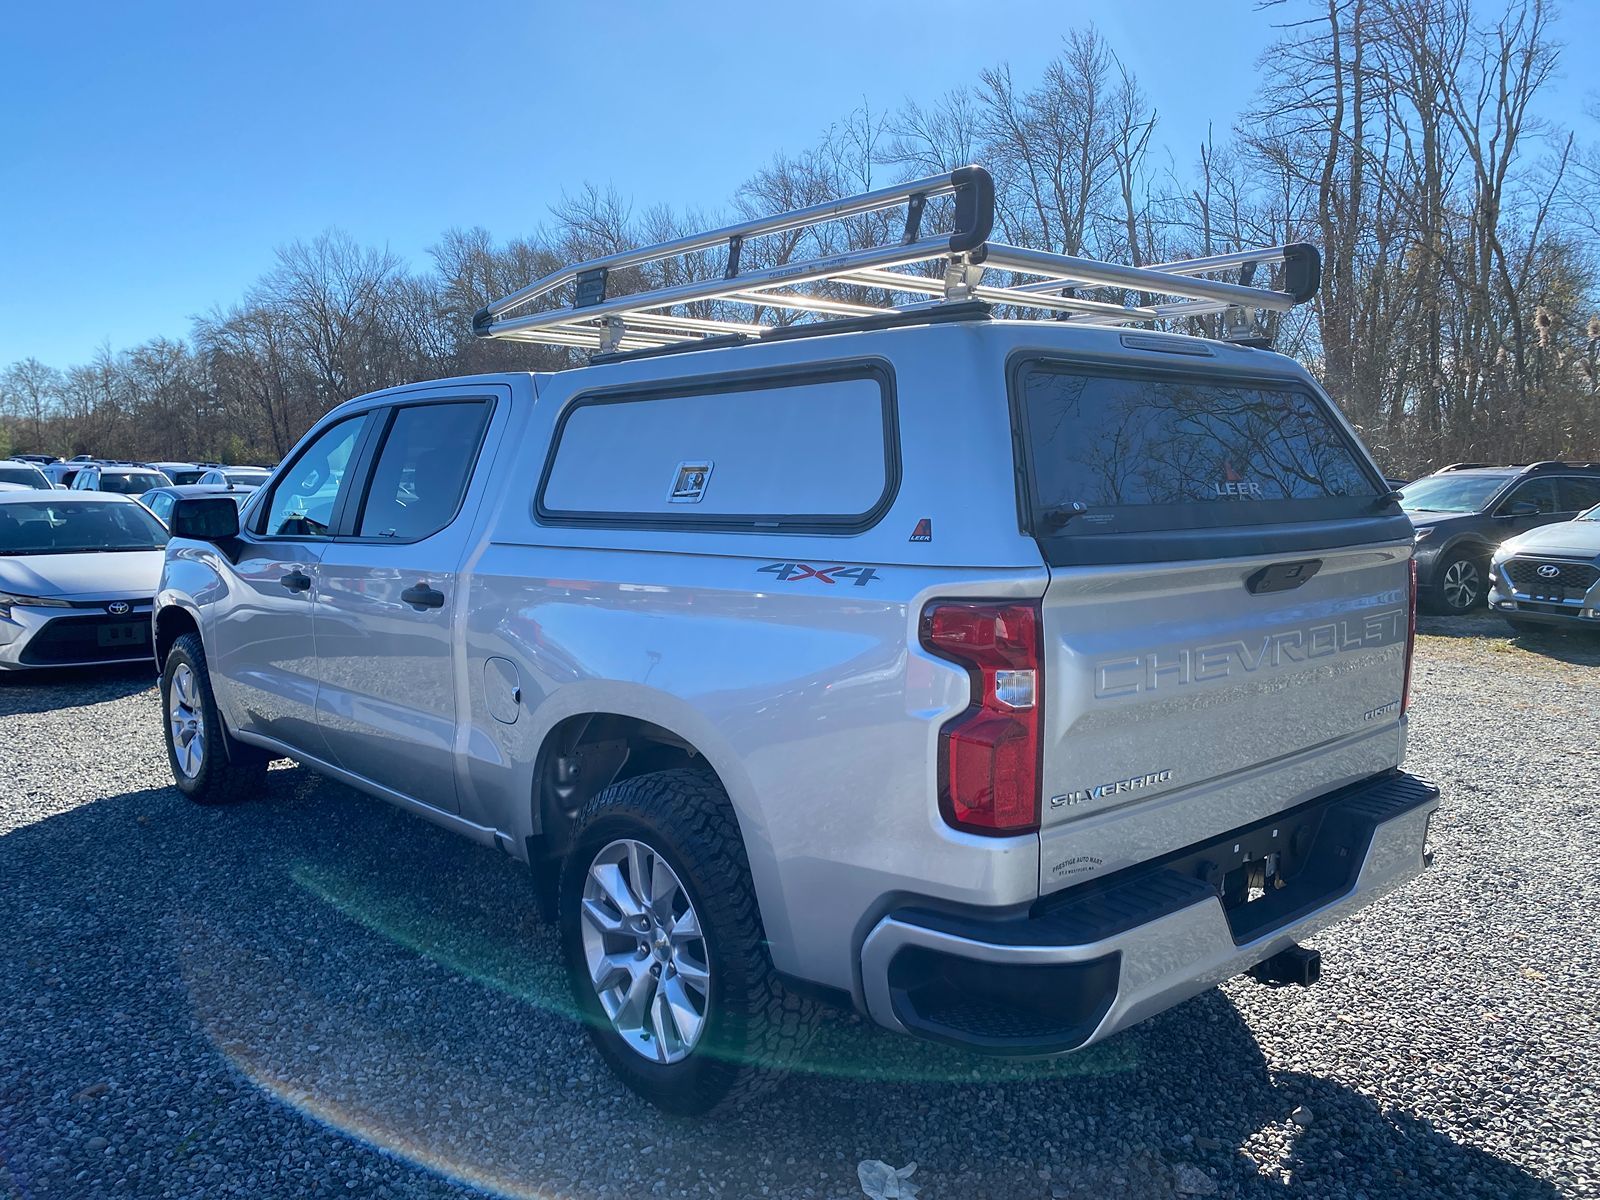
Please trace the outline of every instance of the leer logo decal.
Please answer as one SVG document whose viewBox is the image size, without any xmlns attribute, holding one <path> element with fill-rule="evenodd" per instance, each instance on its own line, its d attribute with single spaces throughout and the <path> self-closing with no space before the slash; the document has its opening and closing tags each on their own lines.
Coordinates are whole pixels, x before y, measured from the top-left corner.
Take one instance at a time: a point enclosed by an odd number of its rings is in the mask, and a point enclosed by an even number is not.
<svg viewBox="0 0 1600 1200">
<path fill-rule="evenodd" d="M 1225 496 L 1261 499 L 1262 489 L 1257 482 L 1246 479 L 1235 470 L 1231 461 L 1223 460 L 1223 480 L 1213 483 L 1215 495 L 1219 497 Z"/>
<path fill-rule="evenodd" d="M 864 586 L 876 578 L 876 569 L 871 567 L 840 565 L 819 568 L 803 563 L 774 563 L 757 569 L 761 573 L 769 573 L 786 582 L 798 582 L 806 580 L 814 580 L 827 585 L 834 585 L 845 579 L 853 580 L 854 586 Z"/>
</svg>

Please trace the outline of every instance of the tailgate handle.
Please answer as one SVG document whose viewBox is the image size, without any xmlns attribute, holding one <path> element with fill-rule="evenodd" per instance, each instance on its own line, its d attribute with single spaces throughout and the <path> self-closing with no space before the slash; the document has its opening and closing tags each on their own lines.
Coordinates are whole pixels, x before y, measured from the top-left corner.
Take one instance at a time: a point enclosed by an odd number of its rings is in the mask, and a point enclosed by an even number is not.
<svg viewBox="0 0 1600 1200">
<path fill-rule="evenodd" d="M 1246 589 L 1253 594 L 1263 594 L 1291 590 L 1304 584 L 1318 572 L 1323 563 L 1319 558 L 1271 564 L 1252 573 L 1245 581 Z"/>
</svg>

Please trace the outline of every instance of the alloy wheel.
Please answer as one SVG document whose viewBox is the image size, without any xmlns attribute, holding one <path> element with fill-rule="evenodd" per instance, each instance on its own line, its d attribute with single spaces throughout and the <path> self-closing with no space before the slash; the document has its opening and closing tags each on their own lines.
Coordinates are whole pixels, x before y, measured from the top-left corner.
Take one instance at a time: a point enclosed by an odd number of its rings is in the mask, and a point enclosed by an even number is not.
<svg viewBox="0 0 1600 1200">
<path fill-rule="evenodd" d="M 663 1065 L 681 1061 L 695 1048 L 705 1028 L 709 1001 L 710 971 L 704 934 L 690 897 L 673 868 L 645 842 L 621 838 L 603 847 L 592 861 L 585 879 L 581 907 L 581 934 L 590 980 L 604 1013 L 621 1039 L 640 1056 Z"/>
<path fill-rule="evenodd" d="M 204 762 L 205 742 L 204 723 L 197 678 L 191 666 L 180 662 L 175 668 L 168 691 L 168 710 L 169 732 L 174 760 L 185 777 L 191 779 L 197 776 Z"/>
<path fill-rule="evenodd" d="M 1443 591 L 1446 602 L 1453 610 L 1465 610 L 1473 607 L 1481 593 L 1482 582 L 1478 566 L 1469 560 L 1461 559 L 1450 564 L 1443 577 Z"/>
</svg>

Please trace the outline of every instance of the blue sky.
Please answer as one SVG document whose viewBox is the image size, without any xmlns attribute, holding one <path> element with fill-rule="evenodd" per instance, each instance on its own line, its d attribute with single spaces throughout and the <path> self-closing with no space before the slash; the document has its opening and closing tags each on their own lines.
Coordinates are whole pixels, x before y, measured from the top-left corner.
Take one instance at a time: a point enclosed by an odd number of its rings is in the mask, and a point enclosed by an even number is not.
<svg viewBox="0 0 1600 1200">
<path fill-rule="evenodd" d="M 1138 75 L 1160 114 L 1159 146 L 1187 165 L 1212 121 L 1221 140 L 1255 88 L 1255 62 L 1286 10 L 1258 11 L 1252 0 L 1149 0 L 1120 4 L 842 0 L 766 3 L 519 3 L 496 6 L 278 0 L 272 4 L 106 3 L 12 5 L 0 43 L 0 365 L 31 355 L 60 367 L 158 335 L 186 336 L 191 315 L 234 300 L 271 262 L 274 247 L 336 226 L 423 265 L 427 248 L 448 226 L 484 225 L 500 238 L 532 229 L 562 192 L 586 180 L 613 184 L 636 203 L 717 208 L 737 183 L 778 150 L 801 150 L 863 98 L 880 111 L 908 96 L 930 100 L 1002 60 L 1031 83 L 1070 27 L 1093 21 Z M 1555 119 L 1577 123 L 1594 86 L 1568 65 L 1550 108 Z M 1593 45 L 1600 34 L 1600 2 L 1570 3 L 1559 28 L 1572 43 Z"/>
</svg>

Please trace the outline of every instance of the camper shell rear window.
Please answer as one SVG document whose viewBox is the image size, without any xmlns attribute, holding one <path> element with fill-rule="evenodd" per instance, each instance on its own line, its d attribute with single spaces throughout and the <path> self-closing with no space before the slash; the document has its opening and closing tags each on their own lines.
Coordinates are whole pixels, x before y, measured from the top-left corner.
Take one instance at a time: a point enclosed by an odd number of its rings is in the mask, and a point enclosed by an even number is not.
<svg viewBox="0 0 1600 1200">
<path fill-rule="evenodd" d="M 1040 538 L 1078 543 L 1123 537 L 1153 549 L 1155 535 L 1370 518 L 1386 488 L 1324 400 L 1308 387 L 1292 380 L 1183 371 L 1126 370 L 1035 356 L 1017 359 L 1008 371 L 1019 459 L 1024 526 Z M 1082 554 L 1078 561 L 1117 561 L 1109 545 Z"/>
</svg>

